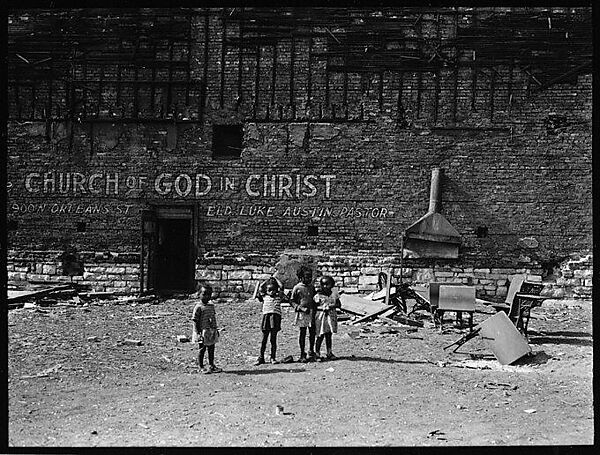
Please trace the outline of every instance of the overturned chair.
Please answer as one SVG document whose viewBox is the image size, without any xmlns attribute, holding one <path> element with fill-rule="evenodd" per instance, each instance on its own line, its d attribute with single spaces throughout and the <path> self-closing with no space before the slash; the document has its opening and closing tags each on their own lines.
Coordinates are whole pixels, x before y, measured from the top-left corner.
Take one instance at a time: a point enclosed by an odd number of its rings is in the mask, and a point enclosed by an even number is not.
<svg viewBox="0 0 600 455">
<path fill-rule="evenodd" d="M 502 311 L 507 314 L 510 320 L 523 335 L 527 337 L 530 314 L 532 309 L 542 304 L 547 298 L 540 295 L 544 285 L 540 282 L 532 282 L 526 281 L 526 275 L 515 275 L 511 281 L 506 298 L 504 303 L 496 303 L 478 299 L 479 302 L 492 307 L 498 312 Z"/>
</svg>

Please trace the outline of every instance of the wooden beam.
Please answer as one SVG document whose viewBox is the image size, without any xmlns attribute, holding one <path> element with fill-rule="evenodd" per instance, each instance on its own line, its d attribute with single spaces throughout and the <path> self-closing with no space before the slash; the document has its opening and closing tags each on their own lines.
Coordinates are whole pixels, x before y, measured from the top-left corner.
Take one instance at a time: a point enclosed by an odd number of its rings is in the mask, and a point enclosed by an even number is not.
<svg viewBox="0 0 600 455">
<path fill-rule="evenodd" d="M 278 53 L 277 48 L 277 44 L 276 42 L 273 46 L 272 63 L 272 72 L 271 95 L 271 101 L 270 103 L 273 107 L 275 104 L 276 83 L 277 71 L 277 57 Z"/>
<path fill-rule="evenodd" d="M 224 106 L 225 79 L 226 49 L 227 22 L 223 19 L 222 24 L 223 24 L 222 29 L 221 55 L 220 74 L 220 84 L 219 103 L 221 108 L 225 107 Z"/>
<path fill-rule="evenodd" d="M 352 322 L 353 325 L 355 325 L 376 317 L 381 314 L 393 309 L 393 306 L 386 306 L 386 308 L 382 308 L 377 310 L 362 317 Z"/>
<path fill-rule="evenodd" d="M 69 289 L 74 289 L 73 285 L 67 284 L 63 285 L 59 285 L 44 289 L 31 291 L 7 291 L 7 301 L 10 303 L 14 303 L 26 301 L 35 298 L 44 296 L 52 293 L 57 291 Z"/>
<path fill-rule="evenodd" d="M 294 61 L 295 47 L 295 39 L 293 34 L 291 37 L 290 64 L 290 70 L 289 93 L 290 97 L 289 100 L 290 106 L 292 109 L 295 104 L 294 95 L 294 67 L 295 59 Z M 291 120 L 295 119 L 295 115 L 293 115 Z"/>
<path fill-rule="evenodd" d="M 253 118 L 256 119 L 257 117 L 259 98 L 260 74 L 260 58 L 261 52 L 260 45 L 256 45 L 256 57 L 255 80 L 255 93 L 253 111 Z"/>
</svg>

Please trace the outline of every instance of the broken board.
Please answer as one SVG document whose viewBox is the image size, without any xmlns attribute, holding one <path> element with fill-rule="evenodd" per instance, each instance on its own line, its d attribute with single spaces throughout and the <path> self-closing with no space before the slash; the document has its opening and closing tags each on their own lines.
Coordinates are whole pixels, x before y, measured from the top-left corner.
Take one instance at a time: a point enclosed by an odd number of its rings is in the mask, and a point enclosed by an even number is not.
<svg viewBox="0 0 600 455">
<path fill-rule="evenodd" d="M 380 310 L 384 311 L 390 308 L 390 306 L 367 299 L 358 295 L 346 294 L 341 294 L 339 298 L 341 303 L 341 309 L 348 312 L 362 316 L 376 312 Z"/>
<path fill-rule="evenodd" d="M 480 335 L 485 341 L 501 365 L 507 365 L 512 363 L 526 355 L 531 353 L 531 349 L 525 338 L 517 329 L 504 312 L 499 312 L 487 319 L 480 324 Z"/>
<path fill-rule="evenodd" d="M 374 312 L 367 314 L 364 316 L 354 321 L 352 324 L 357 324 L 378 316 L 389 311 L 394 311 L 394 307 L 390 305 L 387 306 Z"/>
</svg>

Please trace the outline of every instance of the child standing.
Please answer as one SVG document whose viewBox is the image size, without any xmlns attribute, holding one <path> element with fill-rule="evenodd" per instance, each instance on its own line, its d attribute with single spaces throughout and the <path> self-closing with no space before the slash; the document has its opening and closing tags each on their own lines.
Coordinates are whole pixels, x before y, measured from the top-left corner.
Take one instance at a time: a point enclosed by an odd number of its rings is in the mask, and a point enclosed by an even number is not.
<svg viewBox="0 0 600 455">
<path fill-rule="evenodd" d="M 269 335 L 271 342 L 271 350 L 270 363 L 275 364 L 280 363 L 276 360 L 277 340 L 277 333 L 281 328 L 281 319 L 282 315 L 281 302 L 281 289 L 280 284 L 275 278 L 271 278 L 266 282 L 265 291 L 258 294 L 258 298 L 263 304 L 262 312 L 263 314 L 261 329 L 263 334 L 259 356 L 255 364 L 257 366 L 265 363 L 264 355 Z"/>
<path fill-rule="evenodd" d="M 217 327 L 215 308 L 211 300 L 213 290 L 211 286 L 207 284 L 202 285 L 198 284 L 199 289 L 197 295 L 201 301 L 194 306 L 192 317 L 193 327 L 192 342 L 197 343 L 199 347 L 198 362 L 201 372 L 206 374 L 222 372 L 222 369 L 217 367 L 214 362 L 215 343 L 219 340 L 219 333 Z M 206 369 L 204 366 L 204 356 L 206 351 L 208 351 L 208 357 L 209 365 Z"/>
<path fill-rule="evenodd" d="M 300 362 L 304 363 L 315 360 L 315 354 L 314 350 L 316 334 L 314 319 L 314 314 L 315 303 L 313 299 L 315 292 L 312 282 L 312 270 L 305 266 L 301 266 L 297 273 L 300 282 L 294 286 L 291 292 L 291 304 L 295 311 L 295 317 L 294 324 L 300 328 L 299 338 L 300 354 Z M 307 327 L 309 331 L 309 355 L 307 359 L 305 347 L 306 335 Z"/>
<path fill-rule="evenodd" d="M 316 356 L 318 361 L 322 361 L 325 359 L 319 354 L 323 339 L 325 339 L 327 352 L 326 357 L 327 360 L 333 360 L 337 357 L 332 353 L 332 333 L 337 333 L 337 317 L 336 308 L 340 308 L 341 304 L 338 293 L 333 290 L 335 283 L 331 276 L 323 276 L 320 281 L 320 287 L 314 297 L 316 308 L 315 322 L 318 336 L 316 342 Z"/>
</svg>

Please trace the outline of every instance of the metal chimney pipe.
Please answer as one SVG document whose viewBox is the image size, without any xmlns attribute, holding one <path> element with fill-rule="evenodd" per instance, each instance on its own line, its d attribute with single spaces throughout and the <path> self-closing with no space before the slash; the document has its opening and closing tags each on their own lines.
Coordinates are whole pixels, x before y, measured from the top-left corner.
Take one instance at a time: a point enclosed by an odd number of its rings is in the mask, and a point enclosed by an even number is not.
<svg viewBox="0 0 600 455">
<path fill-rule="evenodd" d="M 433 168 L 431 175 L 430 197 L 429 208 L 428 213 L 436 213 L 440 211 L 441 205 L 441 168 Z"/>
</svg>

